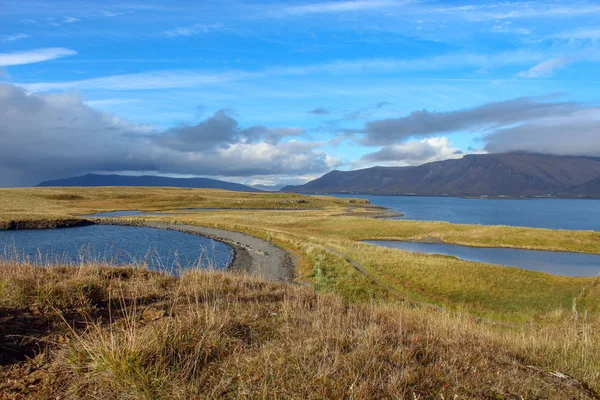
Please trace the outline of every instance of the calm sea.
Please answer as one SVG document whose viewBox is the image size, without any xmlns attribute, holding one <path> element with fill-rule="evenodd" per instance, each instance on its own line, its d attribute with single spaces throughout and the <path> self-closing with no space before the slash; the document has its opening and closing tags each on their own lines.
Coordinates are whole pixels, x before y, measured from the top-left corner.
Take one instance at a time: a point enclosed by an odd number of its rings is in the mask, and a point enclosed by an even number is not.
<svg viewBox="0 0 600 400">
<path fill-rule="evenodd" d="M 393 196 L 355 195 L 335 194 L 336 197 L 354 197 L 370 199 L 371 204 L 382 206 L 405 215 L 402 219 L 434 221 L 443 221 L 460 224 L 501 225 L 556 229 L 600 231 L 600 200 L 552 199 L 525 199 L 521 200 L 503 199 L 468 199 L 453 197 Z"/>
</svg>

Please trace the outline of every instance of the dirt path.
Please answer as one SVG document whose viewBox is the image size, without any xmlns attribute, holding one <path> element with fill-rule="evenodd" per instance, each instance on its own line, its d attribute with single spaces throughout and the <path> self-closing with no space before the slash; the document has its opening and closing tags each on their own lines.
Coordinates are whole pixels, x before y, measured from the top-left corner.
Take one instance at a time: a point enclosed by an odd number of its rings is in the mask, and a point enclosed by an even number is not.
<svg viewBox="0 0 600 400">
<path fill-rule="evenodd" d="M 272 281 L 288 282 L 293 280 L 295 275 L 294 263 L 288 253 L 282 249 L 261 239 L 241 233 L 219 229 L 185 224 L 173 224 L 161 222 L 124 220 L 116 219 L 97 219 L 93 222 L 100 224 L 136 226 L 142 226 L 154 228 L 174 230 L 206 237 L 226 243 L 233 248 L 234 256 L 230 269 L 234 271 L 245 272 L 255 277 Z"/>
</svg>

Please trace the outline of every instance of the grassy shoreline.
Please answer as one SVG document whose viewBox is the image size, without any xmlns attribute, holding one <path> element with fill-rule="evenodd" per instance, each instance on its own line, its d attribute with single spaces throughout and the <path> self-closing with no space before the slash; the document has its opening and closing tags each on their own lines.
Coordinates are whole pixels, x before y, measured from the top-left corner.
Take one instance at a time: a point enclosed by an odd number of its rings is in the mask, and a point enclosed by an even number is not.
<svg viewBox="0 0 600 400">
<path fill-rule="evenodd" d="M 88 191 L 83 188 L 47 189 L 32 189 L 0 190 L 0 223 L 18 219 L 24 224 L 47 226 L 47 221 L 57 221 L 54 217 L 42 218 L 44 211 L 56 210 L 66 214 L 65 220 L 72 220 L 83 211 L 100 212 L 123 207 L 117 202 L 124 197 L 132 209 L 146 209 L 157 204 L 172 203 L 196 207 L 191 198 L 206 204 L 220 203 L 222 209 L 209 212 L 187 212 L 173 216 L 120 218 L 119 221 L 160 221 L 173 224 L 189 224 L 244 233 L 277 245 L 291 253 L 298 261 L 299 280 L 313 285 L 320 290 L 340 293 L 349 300 L 412 298 L 470 312 L 483 317 L 518 323 L 545 318 L 558 310 L 571 310 L 573 301 L 578 301 L 577 312 L 597 312 L 600 308 L 600 288 L 595 278 L 569 278 L 505 267 L 493 266 L 453 259 L 448 257 L 405 253 L 399 250 L 377 248 L 360 242 L 364 240 L 437 240 L 447 243 L 477 247 L 500 247 L 600 254 L 600 232 L 560 231 L 526 228 L 462 225 L 444 223 L 377 219 L 372 217 L 387 211 L 347 198 L 343 199 L 322 197 L 314 198 L 298 195 L 237 193 L 214 190 L 115 188 Z M 266 204 L 286 205 L 291 203 L 313 209 L 284 210 L 280 209 L 264 210 Z M 257 209 L 238 210 L 240 200 Z M 355 269 L 345 258 L 351 258 L 362 266 L 362 270 Z M 29 207 L 29 218 L 19 218 L 25 207 Z M 11 200 L 21 208 L 10 210 Z"/>
<path fill-rule="evenodd" d="M 320 196 L 313 197 L 286 193 L 242 193 L 217 190 L 161 188 L 85 188 L 29 188 L 25 189 L 0 189 L 0 229 L 15 221 L 25 224 L 45 223 L 52 220 L 63 220 L 82 219 L 81 215 L 118 210 L 168 211 L 185 214 L 186 208 L 199 208 L 218 209 L 212 213 L 231 218 L 231 212 L 239 214 L 241 220 L 257 220 L 248 213 L 258 213 L 261 217 L 274 217 L 280 215 L 285 218 L 308 219 L 323 224 L 316 229 L 309 224 L 296 224 L 304 228 L 311 229 L 318 235 L 335 235 L 353 240 L 439 240 L 445 243 L 479 247 L 499 247 L 600 254 L 600 232 L 588 231 L 569 231 L 501 226 L 462 225 L 440 222 L 389 220 L 379 218 L 390 214 L 388 210 L 368 204 L 366 200 Z M 197 219 L 192 211 L 189 215 Z M 292 228 L 293 222 L 286 224 Z M 277 224 L 281 221 L 272 221 Z"/>
<path fill-rule="evenodd" d="M 197 296 L 206 299 L 207 288 L 231 316 L 247 301 L 268 329 L 260 332 L 276 345 L 253 341 L 222 346 L 226 351 L 200 367 L 201 382 L 224 386 L 225 396 L 265 397 L 266 389 L 282 396 L 303 397 L 294 382 L 316 388 L 308 397 L 406 397 L 429 398 L 437 395 L 471 397 L 512 397 L 518 393 L 530 397 L 569 398 L 594 398 L 600 395 L 600 349 L 594 344 L 600 342 L 600 286 L 597 278 L 569 278 L 511 268 L 468 262 L 441 256 L 415 254 L 364 244 L 360 240 L 433 240 L 478 247 L 507 247 L 600 254 L 600 233 L 375 219 L 387 211 L 354 200 L 279 194 L 250 194 L 199 190 L 119 188 L 95 191 L 57 188 L 45 189 L 0 190 L 0 227 L 18 221 L 25 226 L 53 227 L 63 221 L 77 221 L 77 215 L 121 209 L 170 211 L 186 204 L 190 208 L 219 204 L 220 209 L 209 212 L 188 212 L 173 216 L 124 218 L 120 221 L 160 221 L 173 224 L 188 224 L 239 232 L 265 240 L 293 254 L 300 285 L 276 286 L 242 277 L 191 273 L 200 284 L 186 300 L 170 297 L 189 289 L 186 277 L 176 281 L 139 271 L 123 282 L 102 266 L 57 275 L 27 266 L 5 266 L 0 278 L 0 309 L 5 310 L 39 311 L 44 318 L 51 318 L 58 308 L 56 302 L 80 299 L 79 307 L 102 308 L 106 297 L 127 295 L 123 304 L 110 303 L 122 314 L 119 324 L 93 321 L 94 334 L 101 337 L 123 325 L 131 324 L 129 304 L 145 304 L 156 297 L 181 310 L 172 316 L 160 318 L 159 331 L 145 322 L 140 328 L 152 336 L 160 331 L 174 338 L 182 331 L 170 331 L 171 327 L 207 311 L 206 300 L 189 302 Z M 80 349 L 110 350 L 120 366 L 128 356 L 121 347 L 103 347 L 113 342 L 95 342 L 88 331 L 65 332 L 78 350 L 69 345 L 53 347 L 50 357 L 64 369 L 74 393 L 85 393 L 85 384 L 98 377 Z M 189 382 L 199 377 L 179 365 L 177 380 L 186 389 L 179 393 L 163 375 L 173 359 L 150 360 L 145 352 L 140 365 L 142 387 L 132 397 L 168 397 L 173 393 L 189 395 L 200 388 Z M 359 371 L 337 363 L 327 366 L 332 373 L 318 376 L 276 361 L 296 351 L 298 366 L 318 355 L 301 351 L 312 343 L 321 347 L 328 342 L 326 355 L 340 362 L 374 366 L 366 382 L 357 383 Z M 286 309 L 285 324 L 274 326 L 260 313 L 274 304 L 261 291 L 286 293 L 275 302 L 278 316 Z M 110 372 L 121 383 L 104 387 L 94 386 L 95 390 L 123 390 L 131 382 L 130 369 Z M 243 381 L 231 375 L 228 382 L 214 382 L 209 370 L 245 371 Z M 328 328 L 336 338 L 331 344 L 318 328 L 302 337 L 302 325 L 314 323 Z M 414 354 L 390 368 L 390 349 L 396 346 Z M 314 307 L 306 308 L 306 300 L 285 302 L 298 296 L 310 296 L 309 304 L 323 304 L 321 314 L 312 314 Z M 556 371 L 574 377 L 575 381 L 560 381 L 543 371 Z M 68 362 L 61 358 L 66 346 L 79 355 Z M 432 354 L 435 365 L 420 365 L 422 355 Z M 120 341 L 143 344 L 123 331 Z M 333 327 L 326 318 L 337 313 L 341 316 Z M 264 358 L 270 360 L 273 371 L 256 361 Z M 417 340 L 419 351 L 412 347 L 413 336 L 435 340 Z M 402 332 L 390 342 L 388 328 Z M 403 321 L 420 321 L 407 331 Z M 102 302 L 92 299 L 99 289 L 102 293 Z M 254 382 L 249 370 L 261 370 Z M 370 347 L 377 342 L 388 343 L 389 347 Z M 217 330 L 212 340 L 229 333 Z M 479 377 L 464 374 L 474 367 Z M 214 323 L 224 322 L 211 313 Z M 159 282 L 169 282 L 158 292 Z M 330 301 L 337 305 L 326 313 Z M 25 368 L 21 361 L 11 368 Z M 295 382 L 293 370 L 302 376 Z M 490 381 L 495 389 L 486 393 Z M 239 210 L 239 200 L 248 208 Z M 372 353 L 354 353 L 346 348 Z M 392 323 L 383 316 L 394 315 Z M 295 319 L 296 308 L 303 316 Z M 162 383 L 153 387 L 155 377 Z M 129 293 L 129 284 L 138 288 Z M 490 349 L 479 355 L 479 348 Z M 83 378 L 73 372 L 82 370 Z M 392 377 L 399 385 L 390 384 Z"/>
<path fill-rule="evenodd" d="M 589 320 L 562 322 L 540 328 L 534 326 L 506 327 L 484 324 L 460 312 L 440 312 L 430 308 L 376 301 L 366 304 L 351 303 L 335 294 L 319 294 L 310 288 L 265 282 L 234 274 L 189 272 L 178 278 L 138 268 L 122 268 L 91 265 L 80 267 L 40 267 L 0 263 L 2 327 L 10 326 L 12 335 L 0 335 L 4 357 L 0 363 L 0 393 L 9 398 L 259 398 L 472 398 L 596 398 L 600 392 L 597 371 L 599 329 Z"/>
</svg>

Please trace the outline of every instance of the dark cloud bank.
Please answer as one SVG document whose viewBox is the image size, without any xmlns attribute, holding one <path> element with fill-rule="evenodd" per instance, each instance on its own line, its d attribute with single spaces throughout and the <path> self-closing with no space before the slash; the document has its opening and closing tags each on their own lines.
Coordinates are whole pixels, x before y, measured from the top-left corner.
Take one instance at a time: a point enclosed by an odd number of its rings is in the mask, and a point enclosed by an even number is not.
<svg viewBox="0 0 600 400">
<path fill-rule="evenodd" d="M 316 108 L 312 110 L 309 111 L 310 114 L 317 115 L 326 115 L 330 114 L 330 111 L 324 108 L 319 107 L 321 108 Z"/>
<path fill-rule="evenodd" d="M 305 131 L 297 128 L 273 128 L 262 126 L 242 127 L 236 119 L 221 111 L 195 125 L 178 126 L 165 131 L 160 131 L 127 122 L 89 107 L 76 94 L 28 94 L 20 87 L 0 83 L 0 186 L 32 185 L 44 180 L 71 176 L 91 172 L 134 172 L 232 177 L 314 175 L 324 173 L 339 165 L 335 159 L 320 149 L 321 143 L 296 141 Z M 414 165 L 424 161 L 460 156 L 460 150 L 454 148 L 441 135 L 459 131 L 471 131 L 481 137 L 482 150 L 493 152 L 525 151 L 564 155 L 600 156 L 600 108 L 572 102 L 558 101 L 556 97 L 514 99 L 451 112 L 415 111 L 404 117 L 366 122 L 363 129 L 346 131 L 346 137 L 374 150 L 360 159 L 366 163 L 403 162 Z M 319 114 L 327 110 L 315 109 L 313 113 Z"/>
<path fill-rule="evenodd" d="M 209 118 L 195 125 L 178 127 L 159 133 L 147 127 L 128 123 L 113 116 L 90 108 L 75 94 L 28 94 L 21 88 L 8 84 L 0 84 L 0 186 L 33 185 L 42 180 L 71 176 L 93 171 L 110 172 L 122 171 L 244 177 L 253 175 L 304 174 L 317 174 L 326 172 L 333 166 L 328 155 L 318 149 L 318 143 L 300 142 L 288 139 L 303 135 L 303 130 L 295 128 L 271 128 L 260 126 L 241 128 L 236 120 L 223 111 L 219 111 Z"/>
<path fill-rule="evenodd" d="M 372 121 L 366 123 L 363 129 L 345 131 L 351 138 L 360 135 L 359 142 L 364 145 L 382 147 L 377 151 L 363 156 L 363 161 L 378 162 L 400 160 L 404 157 L 416 161 L 431 158 L 438 149 L 424 140 L 419 146 L 408 146 L 416 152 L 408 155 L 403 151 L 407 146 L 398 145 L 412 138 L 427 138 L 462 131 L 471 132 L 481 137 L 482 150 L 494 153 L 520 151 L 561 155 L 573 155 L 600 156 L 600 108 L 572 102 L 556 101 L 555 96 L 532 98 L 523 97 L 506 101 L 489 103 L 473 108 L 449 112 L 432 112 L 425 110 L 414 111 L 405 117 Z"/>
</svg>

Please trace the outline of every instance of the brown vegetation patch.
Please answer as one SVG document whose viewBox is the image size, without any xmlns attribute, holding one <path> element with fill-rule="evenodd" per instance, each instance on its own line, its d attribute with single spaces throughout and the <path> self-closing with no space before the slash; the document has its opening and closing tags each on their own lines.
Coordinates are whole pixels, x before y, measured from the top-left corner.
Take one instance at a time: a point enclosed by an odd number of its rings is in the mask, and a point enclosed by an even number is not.
<svg viewBox="0 0 600 400">
<path fill-rule="evenodd" d="M 309 288 L 265 282 L 228 274 L 191 272 L 177 279 L 141 269 L 94 266 L 80 267 L 40 267 L 0 264 L 0 346 L 13 352 L 0 365 L 0 397 L 9 398 L 251 398 L 436 398 L 595 398 L 599 385 L 581 366 L 575 366 L 562 374 L 552 374 L 554 366 L 543 362 L 538 346 L 552 359 L 552 345 L 559 338 L 549 332 L 513 331 L 479 324 L 474 317 L 400 305 L 351 305 L 336 295 L 319 295 Z M 589 330 L 587 340 L 598 339 Z"/>
<path fill-rule="evenodd" d="M 11 230 L 34 229 L 50 229 L 83 226 L 87 226 L 93 224 L 93 222 L 83 219 L 28 219 L 24 220 L 20 220 L 0 221 L 0 230 Z"/>
<path fill-rule="evenodd" d="M 40 195 L 40 197 L 45 199 L 52 200 L 64 201 L 79 200 L 83 200 L 86 198 L 84 197 L 76 194 L 70 193 L 57 193 L 55 194 L 50 194 Z"/>
</svg>

